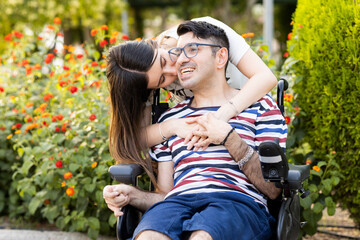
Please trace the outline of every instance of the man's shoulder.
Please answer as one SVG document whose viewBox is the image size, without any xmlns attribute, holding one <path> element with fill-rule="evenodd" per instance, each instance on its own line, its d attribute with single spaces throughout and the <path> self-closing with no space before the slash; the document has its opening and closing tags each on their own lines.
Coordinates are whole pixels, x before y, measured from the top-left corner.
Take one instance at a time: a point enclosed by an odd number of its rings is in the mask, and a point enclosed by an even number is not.
<svg viewBox="0 0 360 240">
<path fill-rule="evenodd" d="M 187 98 L 174 106 L 170 108 L 162 114 L 160 118 L 159 117 L 159 122 L 162 122 L 167 120 L 168 119 L 174 118 L 178 118 L 182 117 L 183 113 L 184 110 L 187 109 L 188 105 L 191 100 L 191 98 Z"/>
<path fill-rule="evenodd" d="M 260 111 L 279 110 L 278 106 L 274 99 L 268 94 L 266 95 L 253 104 L 250 108 L 255 108 L 259 110 Z"/>
</svg>

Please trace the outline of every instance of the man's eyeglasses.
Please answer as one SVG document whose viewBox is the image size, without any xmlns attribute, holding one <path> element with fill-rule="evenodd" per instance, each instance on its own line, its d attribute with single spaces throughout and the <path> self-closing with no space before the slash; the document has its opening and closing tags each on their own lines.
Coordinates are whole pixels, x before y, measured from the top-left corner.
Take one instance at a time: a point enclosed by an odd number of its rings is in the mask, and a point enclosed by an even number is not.
<svg viewBox="0 0 360 240">
<path fill-rule="evenodd" d="M 172 62 L 176 62 L 183 51 L 187 58 L 194 58 L 198 53 L 198 46 L 206 46 L 223 48 L 219 45 L 210 44 L 194 43 L 188 43 L 182 48 L 176 47 L 178 48 L 173 48 L 168 51 L 170 58 L 170 59 Z"/>
</svg>

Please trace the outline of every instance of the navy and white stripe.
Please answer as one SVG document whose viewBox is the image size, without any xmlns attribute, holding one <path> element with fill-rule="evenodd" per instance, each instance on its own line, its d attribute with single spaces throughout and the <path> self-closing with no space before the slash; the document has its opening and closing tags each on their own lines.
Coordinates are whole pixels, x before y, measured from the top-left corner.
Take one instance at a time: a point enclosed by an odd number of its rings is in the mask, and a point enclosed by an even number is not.
<svg viewBox="0 0 360 240">
<path fill-rule="evenodd" d="M 197 151 L 187 150 L 183 139 L 176 136 L 173 136 L 163 143 L 155 146 L 150 150 L 150 156 L 155 160 L 160 162 L 165 161 L 174 161 L 174 187 L 168 194 L 166 198 L 177 195 L 210 192 L 234 192 L 248 196 L 255 201 L 266 205 L 266 199 L 247 178 L 240 169 L 227 150 L 223 145 L 211 145 L 204 151 Z M 229 121 L 236 131 L 247 144 L 257 150 L 262 141 L 269 140 L 279 139 L 280 146 L 285 150 L 287 131 L 287 127 L 284 119 L 275 102 L 270 96 L 266 96 Z M 172 118 L 181 118 L 201 116 L 211 111 L 216 111 L 219 107 L 196 108 L 189 107 L 193 98 L 189 98 L 170 109 L 160 117 L 159 122 L 165 121 Z"/>
</svg>

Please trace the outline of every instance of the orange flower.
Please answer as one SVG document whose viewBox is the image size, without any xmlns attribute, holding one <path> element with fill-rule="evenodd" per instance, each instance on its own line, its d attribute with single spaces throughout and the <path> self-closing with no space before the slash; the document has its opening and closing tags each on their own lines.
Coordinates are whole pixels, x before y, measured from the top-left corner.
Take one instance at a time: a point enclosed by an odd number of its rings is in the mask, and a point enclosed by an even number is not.
<svg viewBox="0 0 360 240">
<path fill-rule="evenodd" d="M 7 139 L 11 139 L 13 136 L 13 134 L 11 134 L 7 136 Z"/>
<path fill-rule="evenodd" d="M 103 25 L 99 28 L 102 30 L 108 30 L 108 26 L 107 25 Z"/>
<path fill-rule="evenodd" d="M 251 32 L 249 33 L 245 33 L 241 35 L 244 39 L 245 38 L 254 37 L 255 35 L 255 34 Z"/>
<path fill-rule="evenodd" d="M 321 167 L 315 166 L 314 165 L 312 169 L 315 171 L 320 172 L 320 168 Z"/>
<path fill-rule="evenodd" d="M 61 183 L 61 187 L 65 187 L 66 186 L 66 182 L 64 181 Z"/>
<path fill-rule="evenodd" d="M 289 33 L 287 37 L 288 37 L 288 40 L 291 40 L 292 36 L 292 33 L 293 32 Z"/>
<path fill-rule="evenodd" d="M 41 65 L 39 64 L 35 64 L 34 67 L 34 69 L 39 70 L 41 69 Z"/>
<path fill-rule="evenodd" d="M 16 32 L 15 30 L 14 34 L 16 38 L 21 39 L 23 36 L 23 34 L 19 32 Z"/>
<path fill-rule="evenodd" d="M 48 25 L 47 28 L 51 30 L 54 30 L 56 28 L 54 26 L 50 25 Z"/>
<path fill-rule="evenodd" d="M 92 68 L 93 67 L 95 67 L 99 65 L 98 62 L 94 61 L 91 63 Z"/>
<path fill-rule="evenodd" d="M 116 41 L 116 37 L 113 37 L 109 39 L 110 44 L 114 44 Z"/>
<path fill-rule="evenodd" d="M 52 98 L 53 98 L 53 95 L 50 93 L 46 94 L 43 98 L 43 100 L 47 102 L 48 101 Z"/>
<path fill-rule="evenodd" d="M 70 196 L 74 195 L 75 192 L 73 188 L 68 188 L 66 189 L 66 193 L 69 197 Z"/>
<path fill-rule="evenodd" d="M 17 130 L 16 132 L 15 130 L 15 134 L 20 134 L 21 132 L 21 130 Z"/>
<path fill-rule="evenodd" d="M 70 172 L 68 172 L 64 174 L 64 179 L 68 179 L 72 177 L 74 175 Z"/>
<path fill-rule="evenodd" d="M 101 68 L 106 68 L 107 67 L 107 63 L 105 62 L 101 64 L 100 67 Z"/>
<path fill-rule="evenodd" d="M 93 36 L 94 37 L 95 36 L 97 36 L 95 35 L 99 32 L 98 31 L 97 29 L 92 29 L 90 33 L 92 37 Z"/>
<path fill-rule="evenodd" d="M 306 165 L 307 165 L 311 164 L 311 160 L 309 159 L 306 160 Z"/>
<path fill-rule="evenodd" d="M 136 38 L 135 41 L 141 41 L 141 38 Z"/>
<path fill-rule="evenodd" d="M 91 164 L 91 167 L 94 168 L 97 166 L 97 162 L 95 162 Z"/>
<path fill-rule="evenodd" d="M 292 102 L 293 100 L 293 95 L 289 93 L 286 93 L 284 96 L 284 100 L 288 102 Z"/>
<path fill-rule="evenodd" d="M 53 21 L 55 25 L 56 24 L 58 25 L 61 24 L 61 19 L 59 17 L 55 17 Z"/>
</svg>

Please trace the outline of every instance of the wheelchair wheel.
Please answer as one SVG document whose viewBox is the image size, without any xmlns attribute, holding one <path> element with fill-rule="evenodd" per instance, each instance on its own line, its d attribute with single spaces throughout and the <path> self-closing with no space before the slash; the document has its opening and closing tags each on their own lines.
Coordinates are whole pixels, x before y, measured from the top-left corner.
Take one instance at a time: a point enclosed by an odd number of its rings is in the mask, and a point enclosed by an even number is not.
<svg viewBox="0 0 360 240">
<path fill-rule="evenodd" d="M 300 201 L 299 196 L 300 195 L 296 194 L 284 200 L 281 206 L 279 213 L 278 223 L 277 230 L 277 239 L 280 240 L 296 240 L 298 237 L 300 230 Z"/>
</svg>

